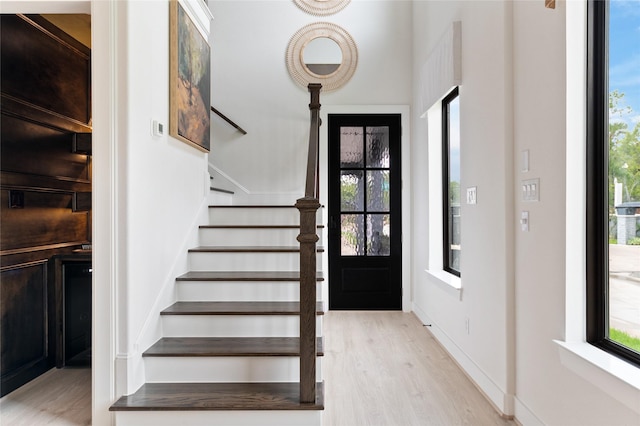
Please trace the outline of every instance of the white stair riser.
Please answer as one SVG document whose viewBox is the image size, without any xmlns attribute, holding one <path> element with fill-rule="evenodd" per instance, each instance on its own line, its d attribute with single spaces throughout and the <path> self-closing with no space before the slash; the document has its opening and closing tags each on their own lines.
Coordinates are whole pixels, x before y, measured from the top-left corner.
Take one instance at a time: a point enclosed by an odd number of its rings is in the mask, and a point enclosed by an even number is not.
<svg viewBox="0 0 640 426">
<path fill-rule="evenodd" d="M 299 245 L 297 238 L 300 233 L 299 228 L 221 228 L 200 228 L 199 232 L 200 242 L 200 246 L 295 246 Z M 321 238 L 321 229 L 318 229 L 317 235 Z M 322 244 L 320 239 L 317 244 Z"/>
<path fill-rule="evenodd" d="M 220 225 L 295 225 L 299 223 L 300 212 L 295 208 L 214 208 L 209 208 L 209 218 L 211 224 Z"/>
<path fill-rule="evenodd" d="M 235 426 L 320 426 L 322 422 L 322 411 L 318 410 L 283 411 L 270 410 L 266 411 L 245 411 L 236 410 L 232 411 L 117 411 L 115 414 L 117 426 L 139 426 L 143 425 L 166 426 L 210 426 L 214 425 Z"/>
<path fill-rule="evenodd" d="M 245 253 L 223 252 L 189 252 L 189 262 L 191 271 L 295 271 L 299 270 L 300 256 L 299 252 L 249 252 Z M 317 258 L 317 265 L 321 265 L 320 253 Z"/>
<path fill-rule="evenodd" d="M 299 336 L 299 317 L 294 315 L 168 315 L 162 315 L 163 337 L 295 337 Z M 316 322 L 318 335 L 321 335 L 322 325 L 322 315 L 318 315 Z"/>
<path fill-rule="evenodd" d="M 299 301 L 299 296 L 300 282 L 255 282 L 233 281 L 229 282 L 217 281 L 213 282 L 209 281 L 179 281 L 177 284 L 177 297 L 179 301 Z M 319 282 L 317 286 L 317 299 L 322 301 L 322 284 Z"/>
<path fill-rule="evenodd" d="M 233 194 L 223 193 L 225 192 L 215 191 L 211 190 L 209 196 L 209 204 L 216 205 L 231 205 L 233 202 Z"/>
<path fill-rule="evenodd" d="M 251 357 L 144 357 L 146 382 L 171 382 L 176 383 L 189 382 L 299 382 L 299 356 L 283 356 L 261 357 L 253 356 Z M 322 357 L 317 357 L 316 369 L 317 381 L 322 381 L 321 373 Z"/>
</svg>

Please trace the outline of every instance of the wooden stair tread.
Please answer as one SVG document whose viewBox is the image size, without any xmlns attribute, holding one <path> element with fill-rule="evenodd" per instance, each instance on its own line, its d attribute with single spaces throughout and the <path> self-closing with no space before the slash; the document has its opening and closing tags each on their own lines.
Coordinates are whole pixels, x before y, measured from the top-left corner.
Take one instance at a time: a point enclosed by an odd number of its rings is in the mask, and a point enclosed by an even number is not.
<svg viewBox="0 0 640 426">
<path fill-rule="evenodd" d="M 161 339 L 144 352 L 143 356 L 148 357 L 224 357 L 236 356 L 240 357 L 259 356 L 299 356 L 299 337 L 173 337 L 169 338 L 165 337 Z M 317 337 L 317 356 L 323 356 L 323 338 Z"/>
<path fill-rule="evenodd" d="M 293 253 L 301 251 L 299 246 L 200 246 L 187 250 L 190 252 L 201 252 L 199 253 L 208 252 L 215 253 L 219 252 L 244 253 L 257 253 L 255 252 L 264 253 Z M 317 247 L 317 252 L 324 252 L 324 247 Z"/>
<path fill-rule="evenodd" d="M 300 313 L 299 308 L 299 302 L 210 302 L 196 301 L 194 302 L 177 302 L 162 311 L 160 315 L 297 315 Z M 317 302 L 317 314 L 324 315 L 323 302 Z"/>
<path fill-rule="evenodd" d="M 199 228 L 202 229 L 300 229 L 300 225 L 200 225 Z M 317 228 L 324 228 L 324 225 L 317 225 Z"/>
<path fill-rule="evenodd" d="M 224 189 L 211 186 L 210 189 L 212 191 L 229 194 L 233 195 L 234 193 L 234 191 Z"/>
<path fill-rule="evenodd" d="M 179 281 L 265 281 L 300 282 L 300 273 L 297 271 L 190 271 L 176 278 Z M 318 271 L 317 276 L 317 281 L 325 281 L 322 272 Z"/>
<path fill-rule="evenodd" d="M 295 208 L 295 205 L 291 204 L 293 205 L 209 205 L 209 208 L 220 208 L 224 209 L 243 208 L 265 208 L 269 209 L 282 208 Z"/>
<path fill-rule="evenodd" d="M 300 394 L 299 383 L 146 383 L 138 391 L 131 395 L 122 397 L 110 407 L 110 411 L 163 411 L 228 410 L 324 410 L 324 388 L 323 383 L 317 383 L 316 404 L 299 402 Z"/>
</svg>

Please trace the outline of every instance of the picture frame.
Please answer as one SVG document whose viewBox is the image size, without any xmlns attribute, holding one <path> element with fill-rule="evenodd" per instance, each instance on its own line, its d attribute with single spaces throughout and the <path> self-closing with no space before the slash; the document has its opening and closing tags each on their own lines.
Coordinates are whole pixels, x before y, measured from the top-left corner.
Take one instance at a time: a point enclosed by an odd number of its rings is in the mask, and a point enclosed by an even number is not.
<svg viewBox="0 0 640 426">
<path fill-rule="evenodd" d="M 174 137 L 204 152 L 210 152 L 210 117 L 211 97 L 210 92 L 211 82 L 210 47 L 207 39 L 194 22 L 179 0 L 171 0 L 169 4 L 170 10 L 170 68 L 169 76 L 170 86 L 170 109 L 169 134 Z"/>
</svg>

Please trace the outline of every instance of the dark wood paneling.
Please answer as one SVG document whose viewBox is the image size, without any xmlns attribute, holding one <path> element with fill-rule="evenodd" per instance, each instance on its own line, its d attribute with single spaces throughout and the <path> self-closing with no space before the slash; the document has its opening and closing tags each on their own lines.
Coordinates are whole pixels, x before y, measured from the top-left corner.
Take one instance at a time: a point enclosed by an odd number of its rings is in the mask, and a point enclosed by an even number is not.
<svg viewBox="0 0 640 426">
<path fill-rule="evenodd" d="M 47 276 L 47 262 L 35 262 L 3 269 L 0 273 L 0 280 L 1 290 L 0 295 L 1 331 L 1 394 L 4 395 L 29 380 L 37 376 L 51 367 L 54 361 L 53 354 L 53 342 L 49 338 L 53 331 L 52 327 L 53 323 L 50 319 L 50 293 Z"/>
<path fill-rule="evenodd" d="M 56 349 L 56 325 L 60 325 L 61 299 L 55 297 L 54 279 L 46 280 L 55 274 L 47 266 L 53 256 L 70 255 L 83 244 L 91 242 L 91 211 L 73 212 L 73 206 L 90 209 L 91 169 L 90 145 L 82 144 L 82 152 L 74 152 L 75 133 L 91 133 L 90 50 L 38 15 L 0 15 L 0 139 L 2 155 L 0 159 L 0 219 L 2 230 L 0 237 L 1 292 L 2 340 L 2 395 L 32 379 L 54 365 Z M 10 208 L 9 191 L 16 191 L 15 203 L 18 208 Z"/>
<path fill-rule="evenodd" d="M 32 122 L 25 119 L 7 115 L 3 113 L 0 117 L 0 123 L 2 131 L 2 156 L 0 160 L 0 168 L 4 171 L 42 176 L 86 183 L 90 182 L 90 159 L 87 155 L 72 152 L 74 137 L 74 133 L 51 128 L 45 125 Z"/>
<path fill-rule="evenodd" d="M 39 190 L 44 192 L 48 189 L 52 192 L 64 192 L 69 193 L 91 191 L 91 184 L 88 182 L 79 182 L 61 177 L 57 177 L 53 178 L 44 176 L 23 174 L 0 171 L 0 185 L 4 188 L 10 189 L 35 190 Z"/>
<path fill-rule="evenodd" d="M 2 232 L 0 236 L 0 247 L 3 252 L 11 250 L 24 249 L 28 251 L 35 248 L 48 246 L 52 244 L 73 242 L 80 243 L 87 241 L 88 212 L 71 213 L 73 194 L 24 191 L 25 209 L 8 209 L 8 191 L 1 191 L 0 200 L 2 207 L 0 211 L 0 220 L 2 224 Z"/>
<path fill-rule="evenodd" d="M 66 117 L 73 121 L 89 125 L 91 119 L 90 88 L 90 51 L 84 46 L 67 35 L 39 16 L 4 15 L 0 16 L 0 48 L 2 52 L 2 60 L 0 65 L 1 81 L 0 86 L 3 93 L 28 106 L 51 111 L 54 115 Z"/>
</svg>

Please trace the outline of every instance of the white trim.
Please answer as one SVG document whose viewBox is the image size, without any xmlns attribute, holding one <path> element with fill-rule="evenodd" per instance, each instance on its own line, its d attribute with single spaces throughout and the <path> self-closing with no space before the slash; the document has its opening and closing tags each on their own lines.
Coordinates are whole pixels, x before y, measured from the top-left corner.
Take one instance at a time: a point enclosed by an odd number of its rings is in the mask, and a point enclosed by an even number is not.
<svg viewBox="0 0 640 426">
<path fill-rule="evenodd" d="M 328 114 L 401 114 L 401 146 L 402 202 L 402 222 L 403 226 L 402 245 L 402 310 L 409 313 L 412 307 L 411 292 L 411 221 L 411 160 L 410 107 L 406 105 L 323 105 L 320 114 L 323 125 L 320 131 L 320 148 L 319 152 L 320 174 L 320 204 L 328 206 L 328 180 L 327 176 L 328 166 Z M 323 256 L 322 270 L 328 274 L 328 256 Z M 328 241 L 327 226 L 323 231 L 323 241 Z"/>
<path fill-rule="evenodd" d="M 144 350 L 157 341 L 162 336 L 157 333 L 160 329 L 156 327 L 156 333 L 149 328 L 154 324 L 157 324 L 160 320 L 160 311 L 166 308 L 169 304 L 174 303 L 177 299 L 174 291 L 170 287 L 175 284 L 176 278 L 189 270 L 188 263 L 188 250 L 197 245 L 199 236 L 199 225 L 203 225 L 208 223 L 208 197 L 203 197 L 203 199 L 197 213 L 188 228 L 190 231 L 185 237 L 179 249 L 176 251 L 177 255 L 174 262 L 166 276 L 163 285 L 159 291 L 153 305 L 148 314 L 134 343 L 134 350 L 140 347 Z M 171 300 L 167 301 L 167 297 L 171 297 Z"/>
<path fill-rule="evenodd" d="M 117 79 L 119 62 L 117 48 L 118 22 L 117 15 L 119 7 L 118 2 L 107 2 L 96 0 L 91 2 L 92 24 L 92 94 L 93 137 L 94 143 L 93 154 L 93 267 L 95 272 L 93 276 L 92 369 L 92 425 L 112 425 L 115 417 L 107 410 L 115 398 L 116 342 L 116 286 L 118 274 L 118 249 L 119 245 L 118 224 L 118 157 L 117 134 L 118 130 L 117 111 Z"/>
<path fill-rule="evenodd" d="M 428 275 L 431 282 L 437 284 L 447 292 L 460 300 L 462 299 L 462 282 L 461 278 L 454 275 L 446 271 L 442 270 L 424 270 Z"/>
<path fill-rule="evenodd" d="M 208 165 L 209 169 L 214 171 L 217 174 L 221 176 L 232 184 L 238 189 L 246 194 L 251 194 L 251 191 L 216 166 L 209 162 Z M 215 181 L 215 176 L 214 179 Z"/>
<path fill-rule="evenodd" d="M 558 345 L 560 358 L 563 365 L 581 377 L 590 382 L 635 412 L 640 414 L 640 369 L 633 365 L 585 342 L 566 342 L 553 340 Z"/>
<path fill-rule="evenodd" d="M 203 0 L 178 0 L 181 5 L 194 24 L 203 36 L 205 40 L 209 43 L 210 26 L 213 15 Z"/>
<path fill-rule="evenodd" d="M 538 418 L 524 403 L 517 398 L 515 398 L 514 403 L 514 415 L 517 424 L 529 426 L 545 426 L 545 423 Z"/>
</svg>

